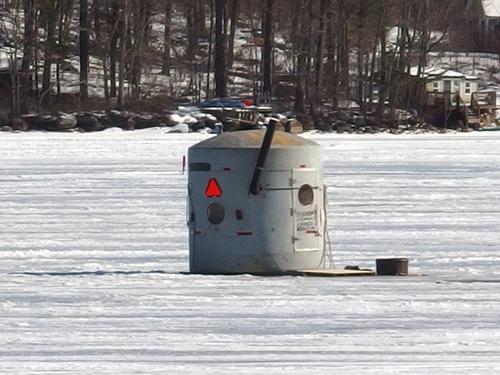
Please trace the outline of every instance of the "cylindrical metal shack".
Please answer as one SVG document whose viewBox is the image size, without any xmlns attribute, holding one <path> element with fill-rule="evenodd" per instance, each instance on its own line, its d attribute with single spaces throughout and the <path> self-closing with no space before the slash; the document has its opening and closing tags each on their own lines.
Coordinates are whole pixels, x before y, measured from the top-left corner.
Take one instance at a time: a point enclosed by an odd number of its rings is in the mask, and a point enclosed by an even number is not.
<svg viewBox="0 0 500 375">
<path fill-rule="evenodd" d="M 315 269 L 323 266 L 325 245 L 325 205 L 323 179 L 323 152 L 321 146 L 309 140 L 284 132 L 275 132 L 259 181 L 257 195 L 248 192 L 265 132 L 261 130 L 250 130 L 223 134 L 198 143 L 189 149 L 189 180 L 188 184 L 189 204 L 189 229 L 190 271 L 194 273 L 215 274 L 261 273 L 268 274 L 297 270 Z"/>
</svg>

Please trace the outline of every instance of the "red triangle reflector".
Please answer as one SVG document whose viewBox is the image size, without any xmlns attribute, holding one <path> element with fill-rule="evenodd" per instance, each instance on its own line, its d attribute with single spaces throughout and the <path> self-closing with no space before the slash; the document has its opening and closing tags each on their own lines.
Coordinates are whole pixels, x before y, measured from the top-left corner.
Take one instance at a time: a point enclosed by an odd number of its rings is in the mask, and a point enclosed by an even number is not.
<svg viewBox="0 0 500 375">
<path fill-rule="evenodd" d="M 208 182 L 205 192 L 205 196 L 208 198 L 217 198 L 222 196 L 223 192 L 215 178 L 211 178 Z"/>
</svg>

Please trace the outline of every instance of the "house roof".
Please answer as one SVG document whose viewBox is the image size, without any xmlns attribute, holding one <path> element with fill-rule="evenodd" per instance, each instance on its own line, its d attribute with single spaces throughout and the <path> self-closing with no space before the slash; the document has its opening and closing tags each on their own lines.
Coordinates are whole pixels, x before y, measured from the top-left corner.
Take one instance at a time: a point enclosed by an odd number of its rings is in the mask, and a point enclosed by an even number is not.
<svg viewBox="0 0 500 375">
<path fill-rule="evenodd" d="M 500 18 L 500 0 L 481 0 L 481 1 L 485 16 L 491 18 Z"/>
<path fill-rule="evenodd" d="M 468 75 L 457 71 L 446 69 L 441 68 L 427 67 L 421 74 L 421 78 L 435 79 L 452 78 L 463 78 L 469 80 L 477 80 L 478 78 L 474 76 Z M 409 73 L 413 76 L 417 76 L 418 72 L 418 67 L 412 67 Z"/>
</svg>

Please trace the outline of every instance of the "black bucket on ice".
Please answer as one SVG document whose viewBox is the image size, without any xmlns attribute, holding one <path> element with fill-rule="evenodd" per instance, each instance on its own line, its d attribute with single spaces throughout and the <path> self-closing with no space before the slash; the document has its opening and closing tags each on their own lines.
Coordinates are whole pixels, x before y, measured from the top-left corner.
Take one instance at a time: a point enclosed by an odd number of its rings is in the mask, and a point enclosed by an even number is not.
<svg viewBox="0 0 500 375">
<path fill-rule="evenodd" d="M 405 276 L 409 275 L 408 274 L 408 270 L 409 260 L 408 258 L 390 258 L 386 259 L 376 259 L 376 265 L 377 275 Z"/>
</svg>

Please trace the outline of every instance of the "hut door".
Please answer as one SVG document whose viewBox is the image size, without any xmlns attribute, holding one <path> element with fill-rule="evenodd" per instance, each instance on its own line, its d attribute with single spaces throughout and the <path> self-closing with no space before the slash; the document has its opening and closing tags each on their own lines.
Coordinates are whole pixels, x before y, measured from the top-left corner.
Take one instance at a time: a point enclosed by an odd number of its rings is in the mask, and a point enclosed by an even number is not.
<svg viewBox="0 0 500 375">
<path fill-rule="evenodd" d="M 322 198 L 318 186 L 318 173 L 317 169 L 294 169 L 292 177 L 293 196 L 292 205 L 293 203 L 294 247 L 296 252 L 317 251 L 320 249 L 320 241 L 322 240 L 320 230 L 320 212 L 319 203 Z"/>
</svg>

